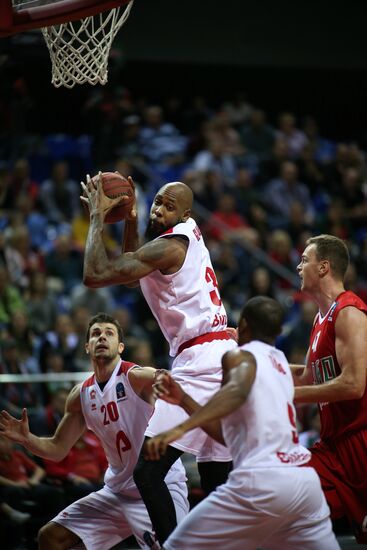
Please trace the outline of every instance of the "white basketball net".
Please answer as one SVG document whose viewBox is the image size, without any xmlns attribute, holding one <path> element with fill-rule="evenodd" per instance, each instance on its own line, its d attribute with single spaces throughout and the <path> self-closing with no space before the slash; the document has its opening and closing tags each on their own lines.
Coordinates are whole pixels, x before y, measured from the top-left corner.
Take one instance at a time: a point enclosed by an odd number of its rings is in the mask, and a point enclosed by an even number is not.
<svg viewBox="0 0 367 550">
<path fill-rule="evenodd" d="M 76 21 L 49 27 L 42 28 L 42 32 L 50 53 L 52 65 L 52 83 L 56 87 L 64 86 L 71 89 L 75 84 L 82 84 L 87 82 L 93 85 L 98 83 L 105 84 L 108 78 L 108 57 L 113 40 L 118 31 L 127 19 L 130 13 L 134 0 L 131 0 L 127 5 L 121 6 L 105 12 Z"/>
</svg>

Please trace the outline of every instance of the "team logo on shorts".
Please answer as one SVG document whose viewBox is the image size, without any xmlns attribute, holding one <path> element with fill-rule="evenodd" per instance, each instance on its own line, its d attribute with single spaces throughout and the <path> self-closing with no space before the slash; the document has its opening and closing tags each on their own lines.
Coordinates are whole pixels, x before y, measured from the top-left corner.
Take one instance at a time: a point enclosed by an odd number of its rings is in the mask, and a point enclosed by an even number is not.
<svg viewBox="0 0 367 550">
<path fill-rule="evenodd" d="M 116 386 L 116 395 L 117 401 L 122 400 L 122 399 L 126 398 L 126 395 L 123 383 L 121 382 L 119 382 Z"/>
</svg>

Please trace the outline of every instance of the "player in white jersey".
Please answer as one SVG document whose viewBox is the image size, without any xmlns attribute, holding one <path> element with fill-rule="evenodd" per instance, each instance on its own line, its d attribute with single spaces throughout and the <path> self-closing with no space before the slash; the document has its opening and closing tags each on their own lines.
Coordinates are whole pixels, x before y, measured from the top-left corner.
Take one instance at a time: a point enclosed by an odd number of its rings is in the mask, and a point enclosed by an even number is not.
<svg viewBox="0 0 367 550">
<path fill-rule="evenodd" d="M 44 550 L 64 550 L 77 547 L 82 541 L 87 550 L 107 550 L 133 534 L 142 548 L 159 548 L 148 514 L 133 479 L 133 470 L 143 442 L 145 429 L 154 410 L 153 385 L 157 371 L 150 367 L 143 367 L 121 360 L 120 356 L 124 348 L 122 331 L 119 323 L 107 314 L 99 313 L 90 320 L 86 340 L 86 352 L 90 354 L 94 372 L 85 382 L 77 385 L 72 389 L 68 397 L 63 417 L 53 437 L 41 438 L 30 433 L 26 409 L 23 410 L 22 419 L 18 420 L 2 410 L 0 420 L 0 433 L 19 443 L 38 456 L 57 461 L 63 459 L 87 427 L 100 438 L 108 461 L 104 487 L 73 503 L 42 528 L 39 535 L 39 549 Z M 167 474 L 166 482 L 173 499 L 178 520 L 182 519 L 188 512 L 187 492 L 185 471 L 179 459 Z"/>
<path fill-rule="evenodd" d="M 293 403 L 294 389 L 290 368 L 284 354 L 274 347 L 274 342 L 281 329 L 282 309 L 276 301 L 266 297 L 257 297 L 248 301 L 242 312 L 239 324 L 239 348 L 225 354 L 222 360 L 223 370 L 223 386 L 202 408 L 167 373 L 159 375 L 156 386 L 156 395 L 184 408 L 192 417 L 173 429 L 151 439 L 146 444 L 146 453 L 152 459 L 158 459 L 172 441 L 192 429 L 201 426 L 220 441 L 224 441 L 232 453 L 233 469 L 225 483 L 192 510 L 163 545 L 166 550 L 224 548 L 230 550 L 280 549 L 335 550 L 339 547 L 332 530 L 328 507 L 322 491 L 320 481 L 314 469 L 307 466 L 311 453 L 299 444 Z"/>
<path fill-rule="evenodd" d="M 192 190 L 182 182 L 167 183 L 157 193 L 152 204 L 147 232 L 150 241 L 138 248 L 137 217 L 134 207 L 125 224 L 123 253 L 118 257 L 112 259 L 108 257 L 102 238 L 104 216 L 116 203 L 116 199 L 110 199 L 104 195 L 100 180 L 87 178 L 87 183 L 82 185 L 85 196 L 83 200 L 88 204 L 90 212 L 90 226 L 85 250 L 84 269 L 84 281 L 87 286 L 98 287 L 113 284 L 124 284 L 131 285 L 139 282 L 143 293 L 170 346 L 170 355 L 175 358 L 172 365 L 172 375 L 199 403 L 204 403 L 219 389 L 222 375 L 220 358 L 227 351 L 234 348 L 237 344 L 227 333 L 227 316 L 219 294 L 217 282 L 209 254 L 198 226 L 190 216 L 193 199 Z M 164 482 L 164 477 L 169 468 L 184 451 L 197 455 L 202 487 L 207 494 L 218 485 L 226 481 L 231 465 L 231 457 L 227 449 L 198 429 L 175 442 L 158 464 L 148 460 L 141 454 L 134 473 L 134 478 L 146 505 L 158 538 L 161 544 L 177 525 L 173 505 Z M 151 437 L 188 418 L 185 411 L 160 400 L 145 435 Z"/>
</svg>

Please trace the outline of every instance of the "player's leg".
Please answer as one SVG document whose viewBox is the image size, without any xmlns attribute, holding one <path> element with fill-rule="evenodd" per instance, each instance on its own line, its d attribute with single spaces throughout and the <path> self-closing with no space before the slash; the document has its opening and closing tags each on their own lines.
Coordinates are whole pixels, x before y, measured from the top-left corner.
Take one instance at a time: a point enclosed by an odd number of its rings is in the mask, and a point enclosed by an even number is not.
<svg viewBox="0 0 367 550">
<path fill-rule="evenodd" d="M 165 478 L 171 467 L 182 454 L 182 451 L 170 446 L 167 449 L 166 454 L 157 461 L 148 460 L 144 458 L 143 450 L 140 454 L 134 470 L 134 480 L 137 486 L 148 511 L 152 524 L 158 539 L 161 544 L 164 542 L 177 525 L 176 513 L 174 503 L 166 483 Z"/>
<path fill-rule="evenodd" d="M 40 533 L 43 543 L 42 550 L 53 548 L 62 550 L 75 547 L 78 541 L 82 541 L 88 550 L 107 550 L 116 544 L 132 535 L 132 529 L 125 516 L 124 499 L 121 495 L 112 493 L 108 488 L 104 487 L 100 491 L 94 492 L 68 506 L 53 519 Z M 131 498 L 140 499 L 136 488 Z M 55 546 L 46 544 L 50 538 Z M 146 513 L 146 521 L 150 523 Z M 67 538 L 68 532 L 73 534 Z"/>
<path fill-rule="evenodd" d="M 233 464 L 232 462 L 198 462 L 198 469 L 201 483 L 201 487 L 206 495 L 210 494 L 213 491 L 219 486 L 225 483 L 232 468 Z"/>
<path fill-rule="evenodd" d="M 80 537 L 65 527 L 51 521 L 41 528 L 38 534 L 38 538 L 39 550 L 50 550 L 51 548 L 54 550 L 68 550 L 81 543 Z"/>
<path fill-rule="evenodd" d="M 333 532 L 330 517 L 330 511 L 320 485 L 320 481 L 313 468 L 307 467 L 303 468 L 291 468 L 282 470 L 274 481 L 269 480 L 268 486 L 269 490 L 274 492 L 278 489 L 272 505 L 274 513 L 278 515 L 278 525 L 261 544 L 262 550 L 297 550 L 301 548 L 309 550 L 338 550 L 339 546 Z"/>
</svg>

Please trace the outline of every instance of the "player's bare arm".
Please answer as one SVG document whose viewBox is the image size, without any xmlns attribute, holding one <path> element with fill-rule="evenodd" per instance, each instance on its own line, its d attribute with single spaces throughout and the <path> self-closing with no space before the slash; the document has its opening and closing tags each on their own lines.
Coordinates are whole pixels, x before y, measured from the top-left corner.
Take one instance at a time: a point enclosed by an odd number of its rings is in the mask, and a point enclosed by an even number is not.
<svg viewBox="0 0 367 550">
<path fill-rule="evenodd" d="M 294 386 L 302 386 L 307 385 L 312 383 L 312 376 L 311 367 L 308 360 L 309 356 L 309 350 L 306 356 L 306 365 L 296 364 L 289 364 L 293 380 Z"/>
<path fill-rule="evenodd" d="M 336 321 L 335 330 L 335 346 L 338 363 L 341 369 L 341 374 L 332 380 L 319 385 L 295 387 L 295 399 L 299 402 L 331 402 L 348 400 L 353 399 L 359 399 L 363 396 L 366 385 L 367 363 L 367 317 L 365 313 L 352 306 L 344 308 L 340 311 Z"/>
<path fill-rule="evenodd" d="M 129 371 L 128 375 L 129 381 L 134 392 L 147 402 L 154 405 L 155 399 L 153 392 L 153 385 L 156 379 L 157 370 L 152 367 L 135 367 Z"/>
<path fill-rule="evenodd" d="M 31 452 L 39 457 L 57 461 L 62 460 L 67 454 L 85 430 L 85 423 L 81 408 L 80 395 L 80 384 L 72 389 L 68 397 L 65 408 L 65 413 L 53 436 L 51 437 L 38 437 L 30 432 L 28 418 L 26 409 L 23 409 L 22 418 L 18 420 L 5 411 L 0 412 L 0 433 L 10 439 L 22 445 Z"/>
<path fill-rule="evenodd" d="M 187 414 L 191 416 L 194 412 L 198 411 L 201 407 L 192 397 L 183 390 L 179 383 L 174 380 L 169 372 L 161 370 L 156 377 L 156 381 L 153 387 L 154 392 L 154 396 L 156 399 L 160 398 L 169 403 L 177 405 L 184 409 Z M 208 435 L 220 443 L 225 444 L 223 437 L 220 421 L 218 419 L 204 424 L 201 427 Z"/>
<path fill-rule="evenodd" d="M 152 460 L 156 460 L 165 453 L 167 446 L 173 441 L 181 437 L 187 432 L 195 428 L 203 426 L 209 422 L 217 421 L 231 413 L 241 406 L 246 400 L 255 379 L 256 373 L 256 360 L 252 354 L 239 349 L 236 349 L 226 353 L 223 357 L 222 361 L 224 377 L 224 385 L 206 404 L 191 415 L 186 421 L 172 429 L 162 433 L 148 440 L 145 445 L 146 456 Z"/>
<path fill-rule="evenodd" d="M 84 270 L 83 281 L 86 286 L 95 288 L 115 284 L 128 284 L 136 281 L 148 275 L 158 269 L 165 274 L 175 273 L 182 265 L 186 256 L 187 244 L 182 238 L 161 238 L 147 243 L 134 252 L 127 252 L 114 259 L 109 259 L 102 238 L 103 224 L 94 224 L 91 217 L 84 258 Z"/>
</svg>

